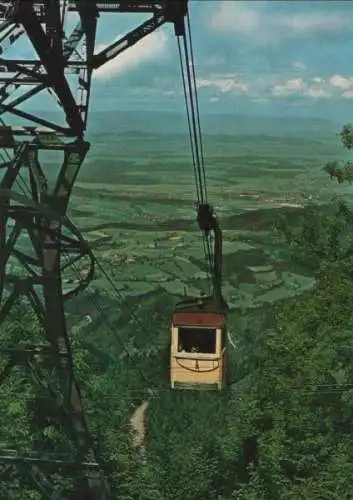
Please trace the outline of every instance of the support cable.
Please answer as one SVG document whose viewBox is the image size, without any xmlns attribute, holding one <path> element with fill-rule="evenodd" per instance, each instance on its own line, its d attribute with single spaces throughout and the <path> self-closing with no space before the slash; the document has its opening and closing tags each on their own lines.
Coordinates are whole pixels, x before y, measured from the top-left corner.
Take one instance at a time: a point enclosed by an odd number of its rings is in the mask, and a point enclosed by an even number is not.
<svg viewBox="0 0 353 500">
<path fill-rule="evenodd" d="M 197 132 L 196 118 L 195 107 L 195 97 L 193 93 L 191 74 L 190 68 L 191 62 L 189 56 L 187 41 L 185 34 L 183 36 L 183 45 L 186 63 L 186 68 L 187 86 L 189 93 L 188 98 L 189 96 L 191 115 L 192 131 L 195 148 L 195 152 L 197 175 L 198 182 L 199 184 L 200 196 L 198 201 L 202 204 L 207 202 L 205 195 L 204 185 L 202 171 L 200 154 L 199 143 Z"/>
<path fill-rule="evenodd" d="M 199 139 L 200 149 L 200 155 L 202 172 L 206 203 L 208 198 L 206 176 L 203 142 L 201 128 L 199 106 L 198 95 L 196 77 L 195 62 L 192 39 L 191 32 L 191 27 L 189 13 L 188 11 L 186 17 L 187 18 L 188 36 L 189 43 L 190 49 L 191 62 L 192 76 L 194 88 L 195 95 L 196 115 L 197 126 Z"/>
<path fill-rule="evenodd" d="M 198 180 L 197 175 L 196 161 L 192 133 L 191 121 L 190 116 L 189 105 L 185 77 L 184 63 L 182 55 L 181 46 L 179 37 L 177 37 L 177 40 L 179 56 L 181 72 L 183 89 L 184 95 L 188 126 L 190 144 L 195 181 L 195 185 L 196 191 L 197 199 L 198 203 L 200 199 L 200 193 Z"/>
<path fill-rule="evenodd" d="M 201 128 L 198 94 L 196 77 L 194 53 L 192 39 L 190 17 L 188 11 L 186 16 L 187 22 L 188 39 L 190 50 L 190 61 L 193 85 L 195 96 L 195 107 L 197 127 L 198 139 L 200 147 L 201 173 L 205 196 L 205 203 L 207 203 L 208 197 L 207 187 L 206 172 L 204 154 L 203 142 Z M 212 256 L 211 244 L 209 235 L 204 235 L 204 248 L 206 245 L 207 256 L 209 263 L 210 268 L 210 272 L 212 275 L 214 267 L 214 260 L 215 256 Z"/>
<path fill-rule="evenodd" d="M 205 170 L 203 149 L 201 131 L 195 71 L 193 59 L 192 45 L 190 49 L 191 60 L 190 61 L 187 39 L 184 33 L 183 38 L 183 45 L 185 61 L 185 68 L 179 37 L 177 38 L 180 63 L 185 103 L 187 115 L 189 136 L 190 141 L 193 165 L 197 198 L 197 208 L 202 204 L 207 203 L 207 191 Z M 209 238 L 204 232 L 202 236 L 206 267 L 206 271 L 209 289 L 211 289 L 213 264 L 211 247 Z M 191 42 L 191 33 L 189 30 L 189 39 Z"/>
<path fill-rule="evenodd" d="M 193 56 L 192 45 L 190 45 L 190 51 L 189 51 L 187 38 L 184 32 L 183 37 L 183 45 L 186 64 L 186 69 L 187 87 L 189 95 L 192 129 L 192 134 L 195 147 L 195 152 L 197 173 L 198 185 L 199 183 L 200 196 L 198 201 L 203 204 L 207 202 L 207 192 L 205 171 L 204 166 L 203 149 L 200 124 L 198 100 L 195 70 Z M 191 40 L 191 34 L 189 31 L 189 45 Z"/>
</svg>

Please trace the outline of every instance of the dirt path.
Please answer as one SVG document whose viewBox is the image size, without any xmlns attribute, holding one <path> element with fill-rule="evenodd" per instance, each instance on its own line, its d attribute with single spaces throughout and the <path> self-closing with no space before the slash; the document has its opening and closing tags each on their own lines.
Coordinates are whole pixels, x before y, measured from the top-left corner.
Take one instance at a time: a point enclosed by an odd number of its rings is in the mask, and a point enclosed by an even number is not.
<svg viewBox="0 0 353 500">
<path fill-rule="evenodd" d="M 130 424 L 132 429 L 132 433 L 133 447 L 136 448 L 143 448 L 144 443 L 146 436 L 146 423 L 145 414 L 148 407 L 149 403 L 148 401 L 144 401 L 140 406 L 136 408 L 130 420 Z"/>
<path fill-rule="evenodd" d="M 229 331 L 228 329 L 227 334 L 229 343 L 232 345 L 233 349 L 236 349 L 236 344 L 234 342 L 230 332 Z"/>
</svg>

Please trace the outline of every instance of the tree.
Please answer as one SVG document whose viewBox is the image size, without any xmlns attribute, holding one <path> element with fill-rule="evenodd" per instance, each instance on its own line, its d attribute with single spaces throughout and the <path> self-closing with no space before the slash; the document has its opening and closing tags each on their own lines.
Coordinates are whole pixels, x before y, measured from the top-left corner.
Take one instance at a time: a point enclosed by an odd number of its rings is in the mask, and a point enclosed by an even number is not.
<svg viewBox="0 0 353 500">
<path fill-rule="evenodd" d="M 346 181 L 351 184 L 353 181 L 353 163 L 350 161 L 346 162 L 341 165 L 336 161 L 329 161 L 323 166 L 323 170 L 327 172 L 330 176 L 331 180 L 336 178 L 338 183 L 341 184 Z M 350 150 L 353 148 L 353 126 L 350 124 L 343 126 L 340 132 L 340 137 L 342 145 L 345 149 Z"/>
<path fill-rule="evenodd" d="M 344 147 L 349 150 L 353 148 L 353 127 L 351 124 L 347 124 L 342 127 L 340 134 L 341 141 Z"/>
</svg>

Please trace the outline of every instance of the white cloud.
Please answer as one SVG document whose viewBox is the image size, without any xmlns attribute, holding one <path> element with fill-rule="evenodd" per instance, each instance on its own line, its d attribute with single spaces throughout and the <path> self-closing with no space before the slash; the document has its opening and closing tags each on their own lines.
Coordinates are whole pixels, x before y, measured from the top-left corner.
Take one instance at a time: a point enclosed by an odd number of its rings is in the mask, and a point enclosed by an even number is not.
<svg viewBox="0 0 353 500">
<path fill-rule="evenodd" d="M 287 77 L 294 72 L 290 72 L 287 76 L 276 73 L 259 76 L 253 75 L 249 75 L 246 79 L 244 74 L 218 74 L 205 75 L 201 78 L 197 80 L 197 86 L 200 90 L 207 89 L 216 91 L 209 96 L 209 102 L 215 102 L 220 99 L 222 95 L 226 96 L 243 95 L 252 100 L 258 102 L 266 102 L 270 99 L 305 98 L 307 99 L 320 100 L 329 98 L 340 99 L 353 99 L 353 77 L 340 75 L 324 76 L 319 75 L 307 77 Z"/>
<path fill-rule="evenodd" d="M 353 78 L 351 77 L 347 78 L 342 76 L 338 74 L 336 74 L 331 77 L 329 81 L 332 86 L 337 87 L 344 89 L 348 89 L 353 86 Z"/>
<path fill-rule="evenodd" d="M 302 78 L 297 78 L 295 79 L 290 79 L 286 81 L 286 82 L 282 84 L 278 84 L 273 87 L 272 92 L 274 96 L 282 96 L 291 94 L 296 93 L 298 93 L 303 90 L 304 86 L 304 82 Z"/>
<path fill-rule="evenodd" d="M 297 61 L 293 63 L 293 68 L 296 70 L 301 71 L 305 71 L 307 68 L 307 66 L 303 63 L 299 61 Z"/>
<path fill-rule="evenodd" d="M 211 88 L 216 89 L 222 93 L 243 93 L 248 91 L 248 85 L 235 76 L 229 75 L 216 75 L 210 77 L 206 79 L 197 79 L 197 88 Z"/>
<path fill-rule="evenodd" d="M 319 99 L 331 97 L 333 95 L 332 88 L 323 78 L 317 76 L 305 81 L 303 78 L 290 79 L 276 85 L 272 89 L 272 94 L 274 97 L 299 96 L 315 99 Z"/>
<path fill-rule="evenodd" d="M 168 47 L 168 36 L 164 31 L 160 30 L 150 34 L 130 48 L 99 68 L 94 72 L 94 76 L 96 79 L 105 80 L 120 74 L 141 64 L 142 62 L 157 58 L 165 54 Z M 96 49 L 96 53 L 104 49 L 107 45 L 98 45 Z"/>
<path fill-rule="evenodd" d="M 328 91 L 321 87 L 310 86 L 306 89 L 305 93 L 307 96 L 315 99 L 318 98 L 329 98 L 331 95 Z"/>
<path fill-rule="evenodd" d="M 342 95 L 343 98 L 348 99 L 353 99 L 353 90 L 345 90 Z"/>
<path fill-rule="evenodd" d="M 266 9 L 268 2 L 263 1 L 259 2 L 255 1 L 250 2 L 221 0 L 218 5 L 217 10 L 212 14 L 210 23 L 211 28 L 217 31 L 232 33 L 251 38 L 251 42 L 260 43 L 270 42 L 282 37 L 296 37 L 308 34 L 319 33 L 323 34 L 351 28 L 353 21 L 353 15 L 348 15 L 343 12 L 325 12 L 316 7 L 314 12 L 292 13 L 276 13 Z"/>
</svg>

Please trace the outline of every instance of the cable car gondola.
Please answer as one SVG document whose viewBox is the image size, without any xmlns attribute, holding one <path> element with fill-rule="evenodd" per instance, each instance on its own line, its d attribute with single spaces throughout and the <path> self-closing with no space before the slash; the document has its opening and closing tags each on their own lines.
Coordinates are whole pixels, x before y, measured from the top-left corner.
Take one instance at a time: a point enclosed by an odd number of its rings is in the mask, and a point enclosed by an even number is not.
<svg viewBox="0 0 353 500">
<path fill-rule="evenodd" d="M 227 354 L 227 316 L 228 308 L 223 298 L 221 288 L 222 233 L 210 204 L 199 205 L 198 214 L 198 222 L 207 239 L 211 230 L 214 235 L 214 253 L 212 275 L 213 293 L 207 297 L 193 298 L 184 300 L 178 303 L 173 313 L 171 326 L 170 379 L 172 389 L 182 388 L 193 389 L 222 389 L 226 386 Z"/>
<path fill-rule="evenodd" d="M 197 89 L 190 23 L 189 16 L 187 12 L 187 38 L 184 26 L 179 29 L 177 36 L 180 62 L 190 139 L 191 150 L 194 170 L 197 198 L 197 218 L 200 228 L 203 233 L 206 262 L 211 273 L 213 290 L 208 297 L 191 298 L 178 303 L 172 316 L 171 327 L 170 366 L 170 383 L 172 389 L 181 388 L 215 388 L 220 390 L 225 386 L 226 374 L 226 342 L 228 337 L 226 327 L 228 307 L 223 298 L 221 289 L 222 285 L 222 233 L 212 207 L 207 201 L 207 189 L 198 103 Z M 213 260 L 210 245 L 210 234 L 214 235 L 214 245 Z"/>
</svg>

